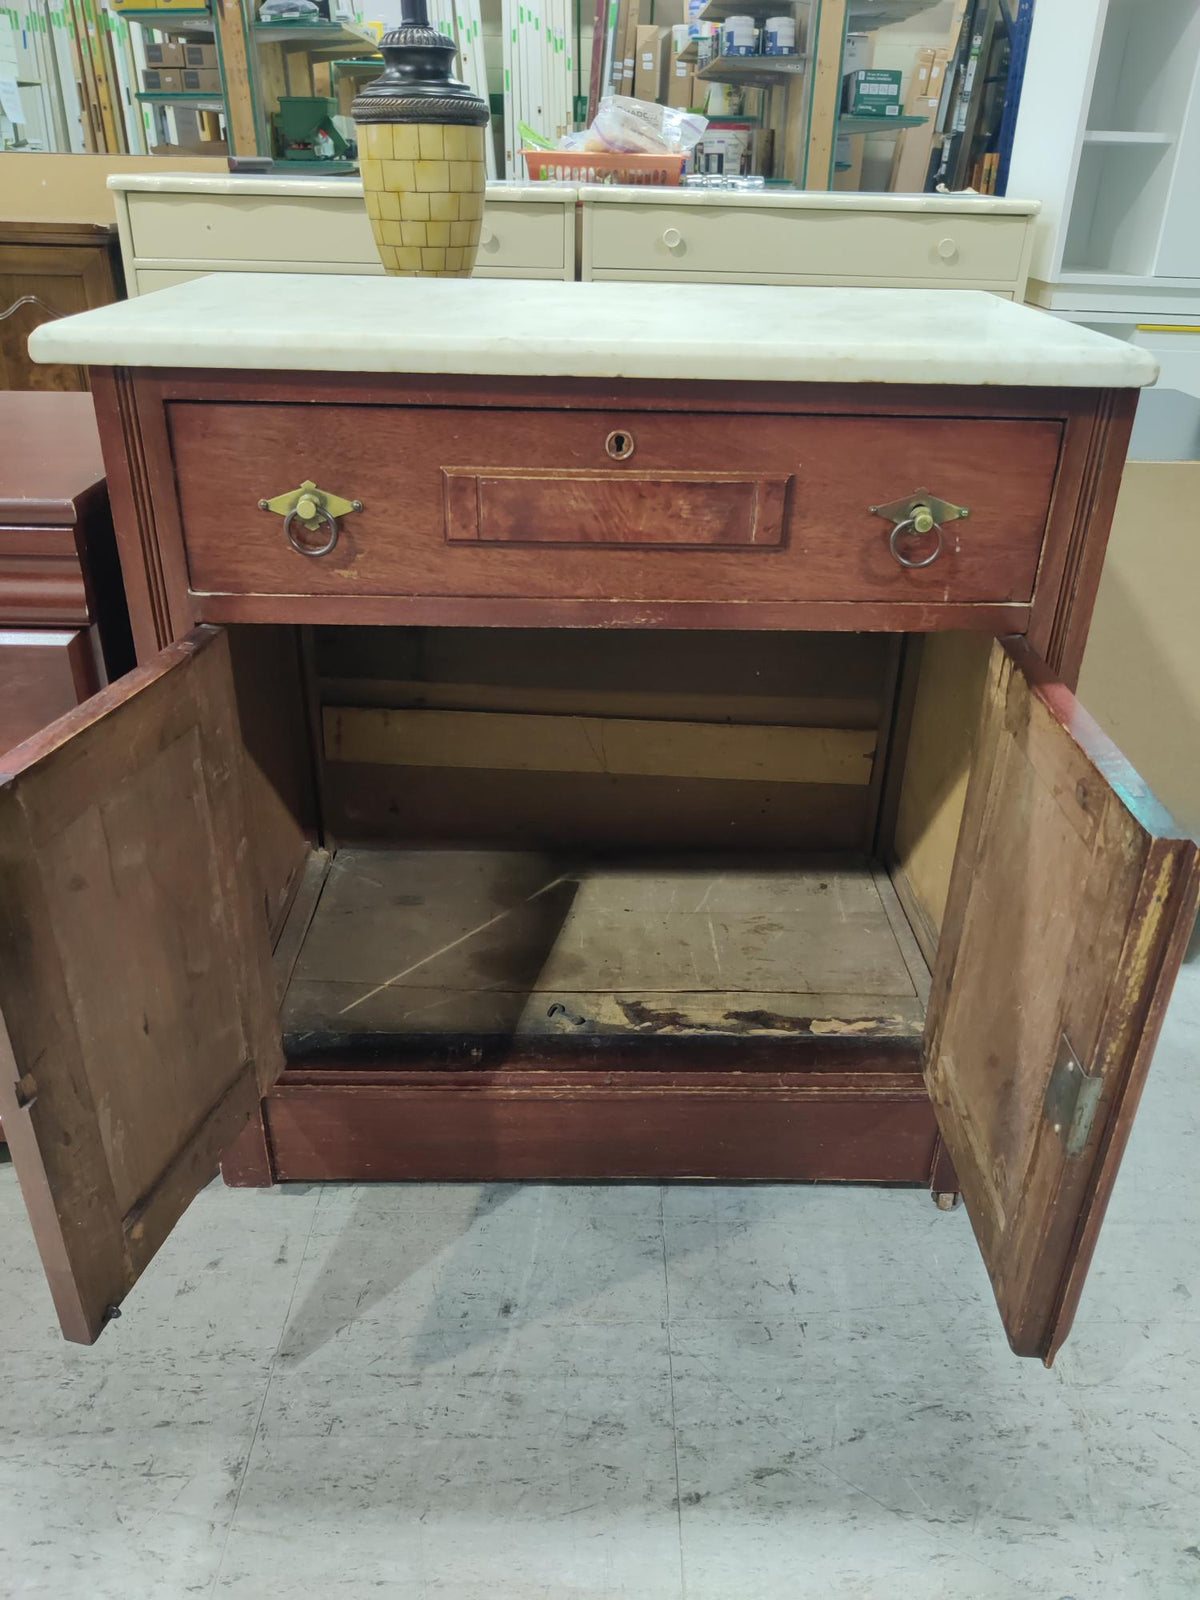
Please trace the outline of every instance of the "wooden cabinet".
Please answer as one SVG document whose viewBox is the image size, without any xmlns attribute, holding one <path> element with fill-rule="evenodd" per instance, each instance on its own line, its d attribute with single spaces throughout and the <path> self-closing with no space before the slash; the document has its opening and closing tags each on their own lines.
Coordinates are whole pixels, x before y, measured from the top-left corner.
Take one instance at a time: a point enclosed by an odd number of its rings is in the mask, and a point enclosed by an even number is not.
<svg viewBox="0 0 1200 1600">
<path fill-rule="evenodd" d="M 0 784 L 0 1010 L 4 1023 L 0 1103 L 67 1337 L 92 1341 L 218 1161 L 231 1181 L 381 1179 L 881 1181 L 963 1193 L 1013 1349 L 1050 1361 L 1067 1333 L 1197 901 L 1197 853 L 1072 696 L 1133 406 L 1130 391 L 1095 389 L 670 382 L 206 372 L 159 368 L 93 372 L 142 666 L 25 746 Z M 930 563 L 877 510 L 920 492 L 969 511 L 941 522 Z M 309 476 L 343 501 L 335 515 L 262 505 Z"/>
<path fill-rule="evenodd" d="M 85 366 L 38 365 L 27 356 L 28 334 L 42 322 L 113 302 L 123 293 L 118 241 L 115 228 L 90 224 L 0 221 L 0 389 L 84 390 L 88 386 Z"/>
</svg>

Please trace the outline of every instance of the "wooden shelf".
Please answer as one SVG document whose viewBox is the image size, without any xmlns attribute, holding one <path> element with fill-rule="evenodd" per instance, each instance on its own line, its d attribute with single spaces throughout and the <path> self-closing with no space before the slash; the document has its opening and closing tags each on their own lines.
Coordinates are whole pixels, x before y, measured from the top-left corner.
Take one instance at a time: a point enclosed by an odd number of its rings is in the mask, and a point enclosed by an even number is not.
<svg viewBox="0 0 1200 1600">
<path fill-rule="evenodd" d="M 803 73 L 809 59 L 804 55 L 797 54 L 788 56 L 719 56 L 706 67 L 699 69 L 697 76 L 701 81 L 775 88 L 780 80 Z"/>
<path fill-rule="evenodd" d="M 376 39 L 369 33 L 341 23 L 277 22 L 258 22 L 253 23 L 253 34 L 260 43 L 269 40 L 282 43 L 297 42 L 339 46 L 350 45 L 357 47 L 366 44 L 372 51 L 377 50 Z"/>
<path fill-rule="evenodd" d="M 204 92 L 149 92 L 144 91 L 136 93 L 136 98 L 140 103 L 164 105 L 178 103 L 188 104 L 198 108 L 225 110 L 225 99 L 220 93 Z"/>
<path fill-rule="evenodd" d="M 923 117 L 899 115 L 895 117 L 858 116 L 843 114 L 838 119 L 838 136 L 871 135 L 885 135 L 893 130 L 910 128 L 923 125 L 928 119 Z"/>
<path fill-rule="evenodd" d="M 212 41 L 215 37 L 213 18 L 208 9 L 200 8 L 193 10 L 123 10 L 112 15 L 153 28 L 162 33 L 183 35 L 206 42 Z"/>
</svg>

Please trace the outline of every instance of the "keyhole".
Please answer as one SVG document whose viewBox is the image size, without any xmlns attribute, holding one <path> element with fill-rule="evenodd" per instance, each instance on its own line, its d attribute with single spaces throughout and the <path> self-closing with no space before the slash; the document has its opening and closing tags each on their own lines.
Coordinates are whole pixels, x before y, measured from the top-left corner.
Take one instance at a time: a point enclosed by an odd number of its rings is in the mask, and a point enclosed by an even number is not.
<svg viewBox="0 0 1200 1600">
<path fill-rule="evenodd" d="M 632 435 L 622 430 L 615 430 L 608 435 L 605 444 L 606 451 L 613 460 L 626 460 L 634 454 L 635 445 Z"/>
</svg>

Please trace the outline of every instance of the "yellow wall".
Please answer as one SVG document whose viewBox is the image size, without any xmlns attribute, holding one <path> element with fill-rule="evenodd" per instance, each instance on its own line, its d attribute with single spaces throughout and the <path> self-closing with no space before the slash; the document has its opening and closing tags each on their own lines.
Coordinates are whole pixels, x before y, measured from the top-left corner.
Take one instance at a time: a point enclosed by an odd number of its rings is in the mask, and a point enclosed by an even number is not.
<svg viewBox="0 0 1200 1600">
<path fill-rule="evenodd" d="M 185 157 L 11 153 L 0 153 L 0 221 L 40 221 L 115 224 L 113 197 L 105 186 L 109 173 L 198 171 L 221 175 L 228 172 L 226 160 L 207 157 Z"/>
</svg>

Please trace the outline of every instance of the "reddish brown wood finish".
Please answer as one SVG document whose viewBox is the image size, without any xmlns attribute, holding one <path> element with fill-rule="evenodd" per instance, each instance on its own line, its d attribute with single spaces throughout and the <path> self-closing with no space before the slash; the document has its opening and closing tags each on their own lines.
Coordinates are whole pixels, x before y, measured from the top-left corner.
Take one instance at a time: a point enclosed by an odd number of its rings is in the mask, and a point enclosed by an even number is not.
<svg viewBox="0 0 1200 1600">
<path fill-rule="evenodd" d="M 497 1075 L 288 1071 L 264 1104 L 276 1179 L 302 1181 L 336 1178 L 401 1181 L 672 1179 L 928 1182 L 938 1135 L 911 1046 L 855 1071 L 777 1072 L 750 1084 L 743 1072 L 656 1071 L 512 1072 Z"/>
<path fill-rule="evenodd" d="M 0 752 L 28 738 L 61 715 L 74 708 L 100 687 L 96 656 L 87 629 L 68 631 L 0 629 Z"/>
<path fill-rule="evenodd" d="M 696 471 L 674 473 L 663 470 L 557 470 L 443 467 L 445 537 L 449 543 L 558 545 L 600 547 L 778 548 L 784 541 L 784 508 L 790 477 Z"/>
<path fill-rule="evenodd" d="M 939 949 L 926 1031 L 926 1077 L 1011 1344 L 1018 1353 L 1051 1359 L 1067 1333 L 1186 940 L 1196 919 L 1198 846 L 1178 828 L 1106 736 L 1021 639 L 996 644 Z M 1074 1106 L 1054 1089 L 1071 1054 L 1091 1080 L 1097 1097 L 1093 1118 L 1072 1138 Z"/>
<path fill-rule="evenodd" d="M 195 620 L 562 626 L 872 629 L 918 631 L 962 627 L 994 632 L 1035 632 L 1056 668 L 1074 675 L 1094 593 L 1085 577 L 1106 537 L 1108 501 L 1100 489 L 1104 439 L 1119 447 L 1119 423 L 1131 415 L 1133 398 L 1089 391 L 945 388 L 642 383 L 520 380 L 420 380 L 321 374 L 200 373 L 111 370 L 92 373 L 140 653 L 146 655 Z M 897 569 L 899 591 L 889 569 L 883 593 L 905 599 L 872 599 L 856 584 L 845 600 L 780 599 L 776 591 L 748 601 L 732 597 L 711 562 L 755 566 L 797 556 L 798 545 L 776 552 L 555 552 L 594 573 L 590 597 L 561 599 L 543 582 L 541 596 L 498 595 L 477 583 L 473 593 L 414 594 L 417 583 L 393 581 L 394 593 L 371 594 L 362 577 L 344 580 L 345 595 L 293 591 L 200 596 L 190 592 L 166 415 L 169 402 L 247 403 L 249 438 L 261 407 L 292 406 L 303 391 L 308 434 L 318 435 L 312 407 L 389 408 L 388 452 L 411 407 L 442 407 L 489 411 L 539 413 L 521 425 L 549 438 L 561 426 L 588 425 L 576 412 L 612 414 L 633 432 L 640 448 L 663 410 L 686 410 L 689 426 L 731 415 L 760 432 L 766 426 L 835 425 L 838 418 L 922 420 L 921 427 L 983 423 L 1020 430 L 1052 424 L 1061 430 L 1061 449 L 1032 603 L 958 603 L 929 579 Z M 697 600 L 623 598 L 595 577 L 595 563 L 612 558 L 660 563 L 675 574 L 694 561 L 709 575 Z M 816 547 L 831 583 L 844 584 L 845 552 L 835 532 Z M 857 458 L 850 464 L 858 498 L 874 504 L 874 466 Z M 992 483 L 1021 468 L 1020 460 L 976 464 Z M 352 496 L 339 458 L 328 488 Z M 887 525 L 877 523 L 875 552 L 886 564 Z M 934 482 L 906 486 L 955 493 L 937 474 Z M 263 484 L 260 471 L 254 497 L 289 486 Z M 244 566 L 255 558 L 235 552 L 229 559 Z M 513 553 L 494 549 L 490 556 L 508 562 Z M 442 543 L 440 561 L 449 560 L 454 548 Z M 464 559 L 489 554 L 459 547 Z M 302 572 L 317 563 L 296 554 Z M 928 448 L 919 464 L 932 471 Z M 529 552 L 543 566 L 545 551 Z"/>
<path fill-rule="evenodd" d="M 171 401 L 167 410 L 191 590 L 197 594 L 367 596 L 701 603 L 734 602 L 1028 603 L 1032 593 L 1062 432 L 1054 422 L 879 418 L 868 416 L 748 417 L 582 411 L 566 413 L 326 406 L 314 430 L 311 407 Z M 889 551 L 892 522 L 872 515 L 871 507 L 929 486 L 972 511 L 969 521 L 947 527 L 943 552 L 928 568 L 903 568 Z M 342 519 L 338 545 L 317 559 L 289 545 L 280 518 L 258 504 L 308 479 L 364 505 Z M 605 440 L 615 431 L 637 441 L 629 462 L 606 461 Z M 702 482 L 728 461 L 745 477 L 741 485 Z M 466 493 L 445 495 L 444 472 Z M 791 483 L 781 527 L 783 485 Z"/>
<path fill-rule="evenodd" d="M 47 320 L 110 303 L 123 295 L 123 280 L 115 225 L 78 223 L 1 221 L 0 226 L 0 390 L 76 391 L 88 389 L 87 370 L 84 366 L 35 364 L 26 350 L 30 333 Z"/>
<path fill-rule="evenodd" d="M 4 757 L 0 804 L 0 1109 L 65 1336 L 89 1344 L 157 1250 L 283 1066 L 267 936 L 247 871 L 241 748 L 226 635 L 201 629 Z"/>
</svg>

